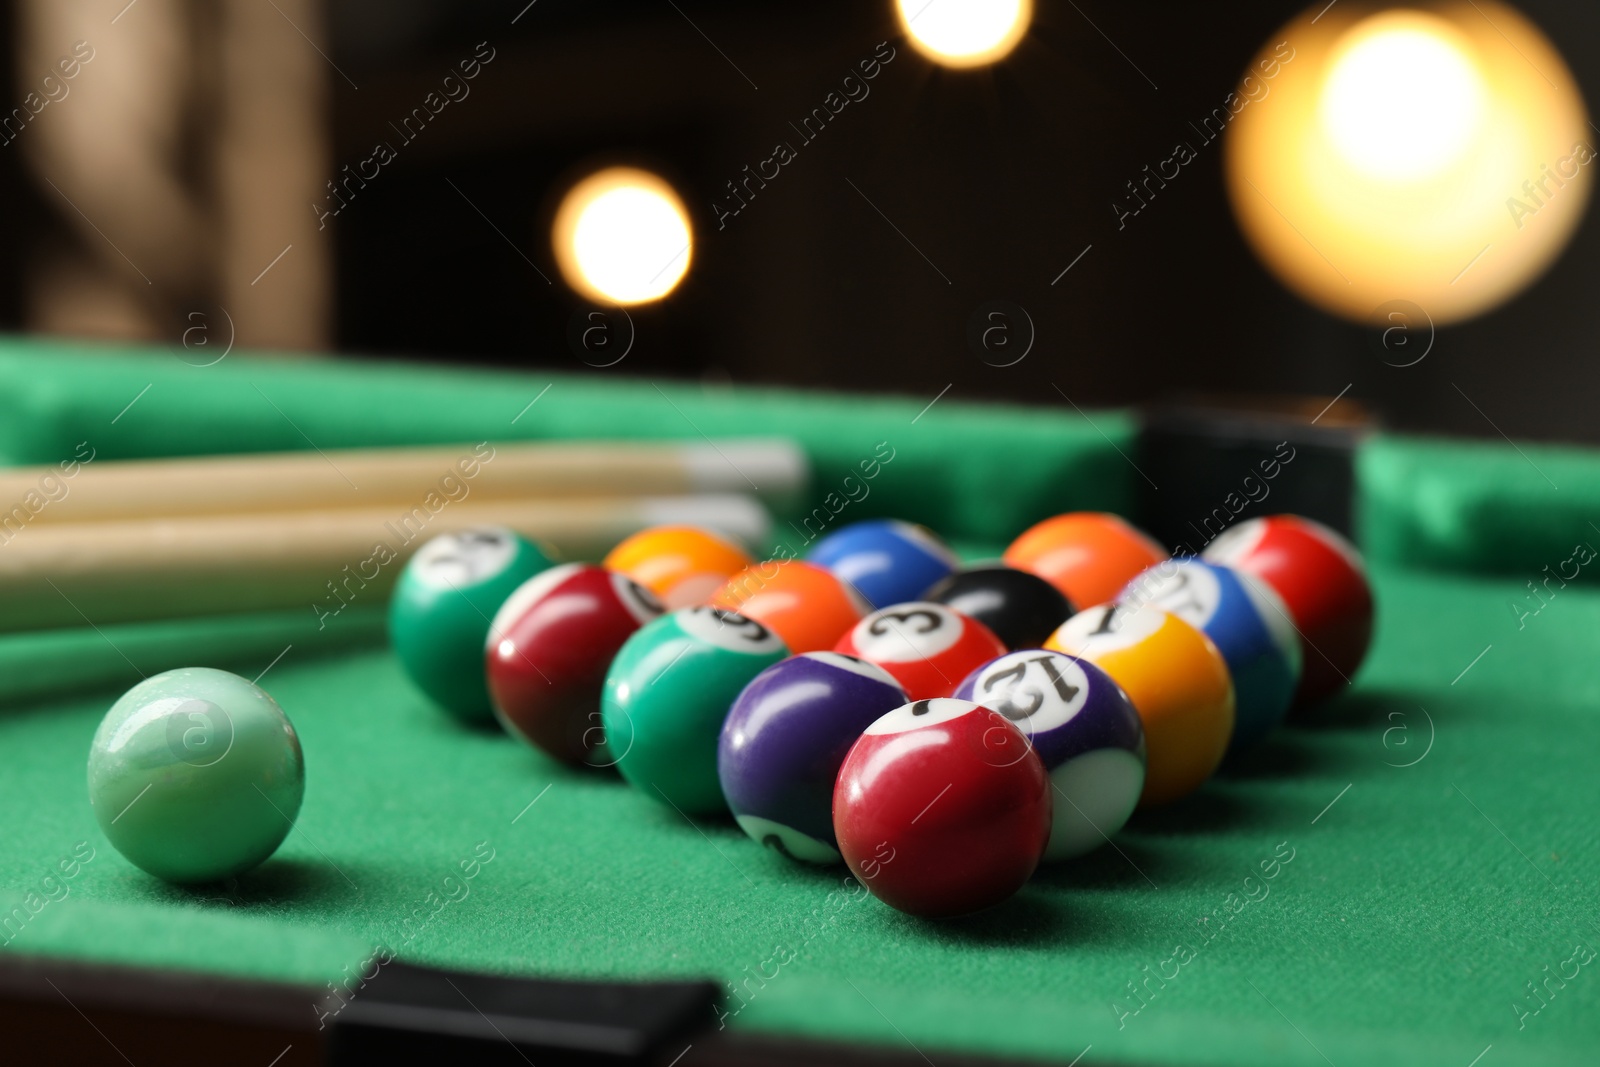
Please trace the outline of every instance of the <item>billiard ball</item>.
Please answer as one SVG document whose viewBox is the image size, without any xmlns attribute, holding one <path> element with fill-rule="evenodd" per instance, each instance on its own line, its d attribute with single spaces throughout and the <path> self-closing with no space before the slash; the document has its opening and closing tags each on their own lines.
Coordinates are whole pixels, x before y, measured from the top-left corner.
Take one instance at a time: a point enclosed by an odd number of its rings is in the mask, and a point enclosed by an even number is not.
<svg viewBox="0 0 1600 1067">
<path fill-rule="evenodd" d="M 1113 600 L 1128 582 L 1140 572 L 1169 556 L 1159 544 L 1114 514 L 1075 511 L 1044 520 L 1021 534 L 1004 552 L 1003 563 L 1044 577 L 1081 609 Z"/>
<path fill-rule="evenodd" d="M 606 745 L 621 776 L 654 800 L 669 804 L 685 814 L 713 814 L 727 811 L 718 776 L 718 740 L 730 707 L 747 683 L 789 653 L 774 633 L 756 621 L 722 609 L 700 606 L 679 610 L 651 621 L 627 638 L 607 673 L 601 713 Z"/>
<path fill-rule="evenodd" d="M 1282 599 L 1259 579 L 1232 567 L 1190 558 L 1160 562 L 1133 580 L 1118 601 L 1132 610 L 1148 602 L 1168 611 L 1201 630 L 1217 646 L 1229 668 L 1236 696 L 1236 723 L 1228 754 L 1232 757 L 1254 745 L 1284 719 L 1299 678 L 1301 655 L 1299 640 Z"/>
<path fill-rule="evenodd" d="M 247 873 L 271 856 L 288 834 L 300 809 L 304 788 L 303 754 L 295 730 L 279 705 L 263 690 L 236 674 L 209 668 L 183 668 L 156 675 L 136 684 L 111 706 L 95 734 L 88 759 L 89 798 L 97 821 L 116 850 L 142 870 L 174 883 L 202 883 Z"/>
<path fill-rule="evenodd" d="M 870 610 L 857 592 L 826 569 L 800 560 L 765 561 L 734 574 L 708 603 L 756 620 L 774 631 L 792 653 L 831 649 L 843 633 Z"/>
<path fill-rule="evenodd" d="M 640 531 L 619 543 L 601 562 L 604 567 L 622 574 L 651 590 L 669 611 L 703 603 L 733 575 L 755 562 L 743 548 L 719 534 L 692 526 L 659 526 Z"/>
<path fill-rule="evenodd" d="M 1302 639 L 1303 668 L 1294 703 L 1296 708 L 1309 707 L 1349 683 L 1361 666 L 1372 637 L 1374 602 L 1358 549 L 1334 531 L 1311 520 L 1289 514 L 1249 520 L 1226 530 L 1201 553 L 1206 561 L 1230 565 L 1260 578 L 1281 597 Z"/>
<path fill-rule="evenodd" d="M 1003 565 L 988 565 L 958 571 L 930 589 L 923 599 L 945 605 L 986 626 L 1011 650 L 1040 647 L 1053 631 L 1076 611 L 1067 597 L 1047 581 L 1032 573 Z"/>
<path fill-rule="evenodd" d="M 875 608 L 923 599 L 923 592 L 952 572 L 959 561 L 946 545 L 925 528 L 898 520 L 880 519 L 852 523 L 822 538 L 806 555 L 807 561 L 826 568 L 856 589 Z"/>
<path fill-rule="evenodd" d="M 1142 726 L 1131 700 L 1103 670 L 1086 660 L 1050 650 L 1032 649 L 1008 653 L 985 664 L 966 677 L 954 696 L 978 702 L 1015 723 L 1039 756 L 1051 779 L 1054 807 L 1051 835 L 1044 859 L 1057 860 L 1078 856 L 1097 848 L 1123 827 L 1137 805 L 1145 782 L 1147 753 Z"/>
<path fill-rule="evenodd" d="M 795 859 L 816 863 L 840 862 L 832 821 L 832 798 L 839 769 L 852 745 L 872 723 L 909 700 L 894 678 L 870 663 L 834 652 L 807 652 L 768 667 L 744 688 L 732 705 L 722 729 L 718 753 L 718 773 L 725 798 L 740 827 L 752 838 Z"/>
<path fill-rule="evenodd" d="M 871 662 L 893 676 L 906 691 L 911 700 L 949 696 L 973 668 L 1007 651 L 1003 643 L 985 626 L 945 606 L 928 602 L 910 602 L 878 610 L 862 619 L 838 641 L 835 651 Z"/>
<path fill-rule="evenodd" d="M 421 546 L 403 569 L 390 600 L 388 622 L 391 644 L 402 669 L 419 689 L 449 713 L 469 723 L 494 721 L 483 667 L 483 649 L 492 616 L 519 585 L 552 565 L 548 555 L 538 545 L 503 527 L 483 527 L 439 535 Z"/>
<path fill-rule="evenodd" d="M 1041 761 L 1016 726 L 998 712 L 970 701 L 945 698 L 915 701 L 889 713 L 870 725 L 849 751 L 839 773 L 833 804 L 835 833 L 845 862 L 859 881 L 879 899 L 902 911 L 928 917 L 956 916 L 981 910 L 1010 898 L 1036 870 L 1050 835 L 1052 808 L 1049 778 Z"/>
<path fill-rule="evenodd" d="M 1113 603 L 1093 607 L 1070 618 L 1046 643 L 1046 648 L 1085 658 L 1105 671 L 1131 699 L 1144 728 L 1148 754 L 1146 780 L 1139 804 L 1141 808 L 1167 803 L 1192 793 L 1216 770 L 1226 752 L 1234 728 L 1235 698 L 1231 679 L 1221 653 L 1203 633 L 1174 614 L 1149 604 L 1133 611 Z"/>
<path fill-rule="evenodd" d="M 606 674 L 614 655 L 638 628 L 661 614 L 662 608 L 652 593 L 623 576 L 594 565 L 577 563 L 553 567 L 518 586 L 491 621 L 484 652 L 487 681 L 495 714 L 507 731 L 567 763 L 607 764 L 600 701 Z"/>
</svg>

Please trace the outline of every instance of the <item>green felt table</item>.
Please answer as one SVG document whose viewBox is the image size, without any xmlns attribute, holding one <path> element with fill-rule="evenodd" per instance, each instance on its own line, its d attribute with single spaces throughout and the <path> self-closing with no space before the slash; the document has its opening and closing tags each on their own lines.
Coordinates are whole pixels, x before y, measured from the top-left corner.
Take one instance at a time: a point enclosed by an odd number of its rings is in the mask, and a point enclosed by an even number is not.
<svg viewBox="0 0 1600 1067">
<path fill-rule="evenodd" d="M 932 924 L 845 891 L 844 871 L 798 868 L 718 819 L 692 822 L 611 777 L 566 770 L 502 735 L 457 727 L 409 686 L 383 643 L 379 604 L 317 628 L 311 613 L 0 636 L 0 673 L 42 677 L 11 688 L 1 716 L 0 963 L 10 954 L 156 967 L 327 987 L 384 947 L 413 962 L 504 974 L 626 979 L 710 977 L 726 990 L 710 1030 L 847 1043 L 930 1059 L 953 1054 L 1151 1064 L 1501 1064 L 1592 1063 L 1600 1033 L 1600 930 L 1595 923 L 1600 785 L 1600 566 L 1530 591 L 1600 533 L 1600 457 L 1580 450 L 1375 438 L 1358 455 L 1359 512 L 1379 604 L 1376 646 L 1352 688 L 1182 804 L 1138 815 L 1111 848 L 1041 874 L 1011 903 L 968 919 Z M 0 459 L 55 462 L 89 439 L 102 457 L 482 439 L 791 433 L 813 454 L 816 497 L 884 440 L 897 457 L 839 520 L 897 513 L 945 531 L 971 556 L 994 551 L 1026 523 L 1062 509 L 1132 507 L 1134 421 L 1127 415 L 962 404 L 949 397 L 859 398 L 576 376 L 235 357 L 196 369 L 163 352 L 97 350 L 14 338 L 0 346 Z M 100 836 L 86 800 L 84 757 L 99 717 L 131 680 L 197 656 L 253 677 L 289 646 L 261 680 L 293 719 L 306 749 L 307 793 L 297 828 L 273 860 L 235 883 L 200 890 L 169 887 L 132 868 Z M 452 904 L 424 903 L 473 855 L 493 855 Z M 76 852 L 75 877 L 47 881 Z"/>
</svg>

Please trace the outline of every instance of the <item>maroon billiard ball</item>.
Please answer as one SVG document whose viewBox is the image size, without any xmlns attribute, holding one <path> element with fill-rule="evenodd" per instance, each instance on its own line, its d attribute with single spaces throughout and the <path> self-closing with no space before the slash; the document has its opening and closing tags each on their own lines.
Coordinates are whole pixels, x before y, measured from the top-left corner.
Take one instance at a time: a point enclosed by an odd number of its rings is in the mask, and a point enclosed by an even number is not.
<svg viewBox="0 0 1600 1067">
<path fill-rule="evenodd" d="M 605 750 L 600 698 L 608 667 L 622 644 L 638 629 L 664 611 L 654 594 L 620 574 L 593 565 L 573 563 L 546 570 L 516 588 L 491 621 L 486 646 L 487 682 L 495 715 L 509 732 L 568 763 L 609 763 Z"/>
<path fill-rule="evenodd" d="M 1281 597 L 1302 640 L 1302 672 L 1293 707 L 1302 708 L 1324 699 L 1348 684 L 1355 676 L 1367 652 L 1372 635 L 1374 607 L 1373 597 L 1358 550 L 1338 533 L 1314 521 L 1291 515 L 1279 515 L 1245 521 L 1223 532 L 1202 554 L 1206 562 L 1226 564 L 1262 580 Z"/>
<path fill-rule="evenodd" d="M 869 661 L 897 679 L 912 700 L 950 696 L 970 671 L 1008 651 L 1002 641 L 984 625 L 939 603 L 912 602 L 885 608 L 866 616 L 840 639 L 834 651 Z"/>
<path fill-rule="evenodd" d="M 833 800 L 834 828 L 840 851 L 852 872 L 875 896 L 901 911 L 928 917 L 956 916 L 981 910 L 1010 898 L 1036 870 L 1051 834 L 1052 806 L 1049 778 L 1040 758 L 1018 728 L 998 712 L 971 701 L 945 698 L 918 700 L 877 719 L 852 746 L 839 773 Z"/>
</svg>

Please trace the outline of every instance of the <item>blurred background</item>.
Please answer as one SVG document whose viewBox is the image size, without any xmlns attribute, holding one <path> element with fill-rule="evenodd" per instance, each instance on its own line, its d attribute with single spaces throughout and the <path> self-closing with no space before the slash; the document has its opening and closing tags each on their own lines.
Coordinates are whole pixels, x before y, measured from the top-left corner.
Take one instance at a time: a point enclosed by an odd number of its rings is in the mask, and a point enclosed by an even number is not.
<svg viewBox="0 0 1600 1067">
<path fill-rule="evenodd" d="M 692 263 L 671 297 L 629 309 L 634 344 L 605 374 L 894 392 L 1086 407 L 1136 404 L 1182 392 L 1359 399 L 1394 429 L 1600 442 L 1594 338 L 1600 333 L 1600 222 L 1575 209 L 1573 236 L 1542 275 L 1503 304 L 1436 329 L 1407 321 L 1417 345 L 1397 359 L 1377 328 L 1324 312 L 1281 283 L 1248 244 L 1226 190 L 1224 145 L 1195 134 L 1302 4 L 1038 1 L 1025 36 L 1002 62 L 967 70 L 939 66 L 911 47 L 892 3 L 855 0 L 145 0 L 14 0 L 0 25 L 6 115 L 0 137 L 0 328 L 37 334 L 178 344 L 194 328 L 293 359 L 336 354 L 585 371 L 603 362 L 574 340 L 593 305 L 566 282 L 550 243 L 561 192 L 576 178 L 607 162 L 647 167 L 677 189 L 694 230 Z M 1599 78 L 1600 6 L 1528 0 L 1516 7 L 1558 47 L 1585 99 Z M 996 306 L 1027 355 L 1008 365 L 972 338 Z M 1149 186 L 1135 215 L 1129 189 L 1186 139 L 1198 149 L 1176 178 Z M 748 179 L 781 141 L 794 152 L 769 181 Z M 848 104 L 805 128 L 832 93 Z"/>
</svg>

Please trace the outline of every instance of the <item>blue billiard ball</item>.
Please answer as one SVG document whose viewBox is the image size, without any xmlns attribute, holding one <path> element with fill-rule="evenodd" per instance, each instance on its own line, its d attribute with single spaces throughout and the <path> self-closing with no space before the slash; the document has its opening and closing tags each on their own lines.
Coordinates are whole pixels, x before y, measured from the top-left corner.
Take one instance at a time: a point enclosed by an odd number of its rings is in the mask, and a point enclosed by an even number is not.
<svg viewBox="0 0 1600 1067">
<path fill-rule="evenodd" d="M 1038 754 L 1051 778 L 1053 806 L 1052 828 L 1044 859 L 1060 860 L 1088 853 L 1121 829 L 1137 805 L 1145 784 L 1147 753 L 1142 724 L 1130 699 L 1108 674 L 1089 661 L 1063 653 L 1039 649 L 1010 652 L 979 667 L 966 677 L 954 695 L 990 708 L 1014 722 Z"/>
<path fill-rule="evenodd" d="M 718 750 L 718 772 L 723 794 L 740 827 L 753 839 L 797 859 L 815 863 L 841 862 L 834 831 L 832 804 L 835 782 L 847 753 L 866 728 L 886 714 L 908 703 L 906 692 L 887 672 L 862 660 L 836 652 L 809 652 L 780 661 L 764 670 L 747 685 L 733 703 L 723 727 Z"/>
<path fill-rule="evenodd" d="M 925 528 L 897 520 L 868 520 L 848 525 L 820 540 L 806 556 L 807 561 L 823 567 L 858 590 L 876 608 L 922 599 L 923 592 L 952 573 L 959 561 L 945 544 Z"/>
<path fill-rule="evenodd" d="M 1227 756 L 1232 757 L 1254 745 L 1285 718 L 1301 672 L 1300 642 L 1283 600 L 1261 580 L 1233 567 L 1189 558 L 1159 562 L 1129 582 L 1118 601 L 1134 608 L 1150 602 L 1176 615 L 1202 631 L 1217 647 L 1229 667 L 1236 693 L 1236 725 Z"/>
</svg>

